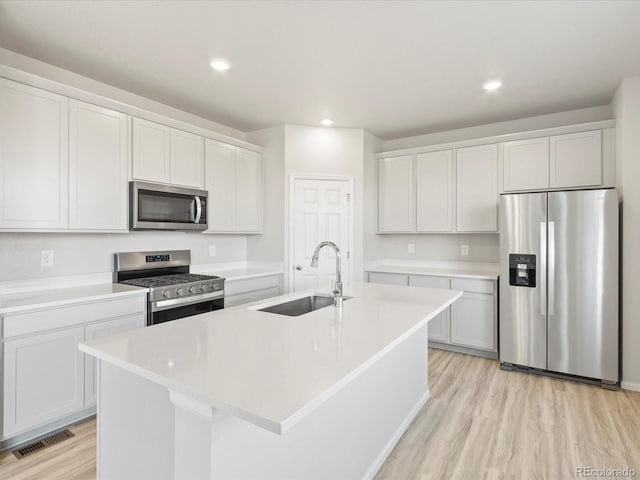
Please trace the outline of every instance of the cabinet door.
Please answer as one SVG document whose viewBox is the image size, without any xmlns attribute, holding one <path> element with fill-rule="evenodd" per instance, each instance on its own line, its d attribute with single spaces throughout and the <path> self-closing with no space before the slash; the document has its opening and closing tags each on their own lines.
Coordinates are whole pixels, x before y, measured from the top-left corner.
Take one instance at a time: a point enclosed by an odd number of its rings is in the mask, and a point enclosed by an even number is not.
<svg viewBox="0 0 640 480">
<path fill-rule="evenodd" d="M 205 187 L 208 191 L 208 231 L 221 232 L 235 231 L 235 164 L 234 159 L 235 147 L 212 140 L 206 139 L 205 144 Z"/>
<path fill-rule="evenodd" d="M 416 156 L 416 209 L 417 223 L 416 228 L 418 232 L 451 232 L 454 228 L 454 213 L 453 209 L 454 193 L 453 154 L 450 150 L 446 151 L 421 154 Z"/>
<path fill-rule="evenodd" d="M 415 228 L 413 155 L 379 159 L 379 232 L 412 232 Z"/>
<path fill-rule="evenodd" d="M 170 152 L 171 132 L 171 128 L 160 124 L 136 118 L 133 118 L 133 156 L 132 160 L 133 164 L 133 178 L 137 180 L 170 183 L 171 175 L 171 157 Z"/>
<path fill-rule="evenodd" d="M 449 334 L 450 308 L 446 308 L 444 311 L 429 321 L 428 328 L 428 339 L 434 341 L 445 343 L 450 343 Z M 430 288 L 450 289 L 450 280 L 448 277 L 430 276 L 421 276 L 411 275 L 409 278 L 409 285 L 414 286 Z"/>
<path fill-rule="evenodd" d="M 598 186 L 602 184 L 602 147 L 601 130 L 554 136 L 550 137 L 550 184 L 551 188 L 590 186 Z"/>
<path fill-rule="evenodd" d="M 408 275 L 389 273 L 383 273 L 369 272 L 368 275 L 368 282 L 373 283 L 377 283 L 399 285 L 408 285 Z"/>
<path fill-rule="evenodd" d="M 495 297 L 492 295 L 465 292 L 462 297 L 451 305 L 451 317 L 450 321 L 451 331 L 451 343 L 462 346 L 495 351 L 496 347 L 495 342 L 495 308 L 494 301 Z"/>
<path fill-rule="evenodd" d="M 503 143 L 503 185 L 504 191 L 516 191 L 542 189 L 549 188 L 549 137 L 524 140 Z"/>
<path fill-rule="evenodd" d="M 235 181 L 235 209 L 236 231 L 252 233 L 261 231 L 262 227 L 262 192 L 263 184 L 261 155 L 255 152 L 236 147 L 235 152 L 235 166 L 236 170 Z"/>
<path fill-rule="evenodd" d="M 497 173 L 498 167 L 497 144 L 474 147 L 470 147 L 457 150 L 457 216 L 456 229 L 460 232 L 497 232 L 498 204 Z"/>
<path fill-rule="evenodd" d="M 203 188 L 203 172 L 204 168 L 203 157 L 203 139 L 201 136 L 175 129 L 171 129 L 171 154 L 170 179 L 172 184 L 190 187 Z"/>
<path fill-rule="evenodd" d="M 59 229 L 68 227 L 68 99 L 62 96 L 0 78 L 0 193 L 0 228 L 40 228 Z"/>
<path fill-rule="evenodd" d="M 89 340 L 143 327 L 145 326 L 146 319 L 144 314 L 137 314 L 129 316 L 85 326 L 85 339 Z M 93 356 L 85 355 L 84 370 L 84 407 L 90 407 L 96 404 L 97 381 L 96 366 L 96 360 Z"/>
<path fill-rule="evenodd" d="M 3 437 L 5 438 L 83 409 L 84 401 L 83 381 L 84 359 L 77 346 L 84 336 L 84 327 L 77 327 L 59 331 L 31 336 L 4 342 L 4 354 Z"/>
<path fill-rule="evenodd" d="M 69 104 L 69 223 L 70 229 L 115 230 L 127 231 L 127 194 L 128 142 L 127 115 L 72 99 Z"/>
</svg>

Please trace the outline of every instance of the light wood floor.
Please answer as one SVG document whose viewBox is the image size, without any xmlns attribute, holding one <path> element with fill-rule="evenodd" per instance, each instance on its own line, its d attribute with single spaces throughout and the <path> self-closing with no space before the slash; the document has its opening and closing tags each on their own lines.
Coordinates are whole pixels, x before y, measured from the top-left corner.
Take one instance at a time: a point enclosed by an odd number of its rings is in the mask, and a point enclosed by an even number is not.
<svg viewBox="0 0 640 480">
<path fill-rule="evenodd" d="M 539 479 L 558 480 L 576 478 L 575 467 L 633 468 L 640 479 L 640 393 L 622 391 L 612 392 L 595 387 L 526 374 L 500 371 L 497 361 L 437 350 L 429 350 L 431 398 L 402 438 L 377 475 L 376 480 L 475 479 Z M 72 427 L 75 437 L 18 461 L 9 453 L 0 454 L 0 480 L 95 480 L 95 421 L 91 420 Z"/>
</svg>

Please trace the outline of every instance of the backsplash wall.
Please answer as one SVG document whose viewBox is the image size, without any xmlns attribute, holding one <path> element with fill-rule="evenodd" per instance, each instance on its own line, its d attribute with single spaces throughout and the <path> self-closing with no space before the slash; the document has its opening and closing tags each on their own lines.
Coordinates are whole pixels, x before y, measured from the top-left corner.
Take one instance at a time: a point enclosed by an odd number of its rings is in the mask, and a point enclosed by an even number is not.
<svg viewBox="0 0 640 480">
<path fill-rule="evenodd" d="M 426 234 L 404 235 L 379 235 L 375 234 L 370 237 L 372 243 L 368 251 L 367 260 L 386 259 L 397 259 L 423 261 L 456 261 L 479 262 L 499 262 L 499 234 Z M 460 251 L 462 245 L 469 245 L 469 256 L 463 256 Z M 415 254 L 408 254 L 408 244 L 415 244 Z"/>
<path fill-rule="evenodd" d="M 0 233 L 0 281 L 108 272 L 113 272 L 113 256 L 114 252 L 177 249 L 191 249 L 192 264 L 233 262 L 246 260 L 246 237 L 242 235 L 211 235 L 198 233 L 176 232 L 131 232 L 122 234 L 13 233 Z M 40 267 L 40 250 L 54 250 L 54 267 Z M 209 256 L 209 245 L 215 245 L 216 257 Z"/>
</svg>

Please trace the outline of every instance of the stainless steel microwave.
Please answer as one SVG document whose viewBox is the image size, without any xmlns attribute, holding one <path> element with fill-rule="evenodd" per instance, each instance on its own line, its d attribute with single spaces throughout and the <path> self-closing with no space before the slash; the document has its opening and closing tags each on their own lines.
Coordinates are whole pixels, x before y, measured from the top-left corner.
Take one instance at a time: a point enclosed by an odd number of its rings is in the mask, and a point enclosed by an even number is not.
<svg viewBox="0 0 640 480">
<path fill-rule="evenodd" d="M 207 230 L 207 204 L 208 196 L 207 191 L 146 182 L 132 181 L 130 185 L 130 230 L 175 230 L 180 231 Z"/>
</svg>

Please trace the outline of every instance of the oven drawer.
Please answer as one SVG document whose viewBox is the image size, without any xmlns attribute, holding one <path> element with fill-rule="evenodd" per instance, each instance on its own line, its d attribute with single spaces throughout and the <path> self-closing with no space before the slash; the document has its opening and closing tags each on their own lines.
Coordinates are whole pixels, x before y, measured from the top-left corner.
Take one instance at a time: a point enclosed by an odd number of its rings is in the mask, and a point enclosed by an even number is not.
<svg viewBox="0 0 640 480">
<path fill-rule="evenodd" d="M 8 315 L 3 318 L 3 338 L 8 338 L 70 326 L 145 312 L 147 299 L 145 294 L 102 301 L 98 301 L 31 312 L 22 314 Z"/>
</svg>

